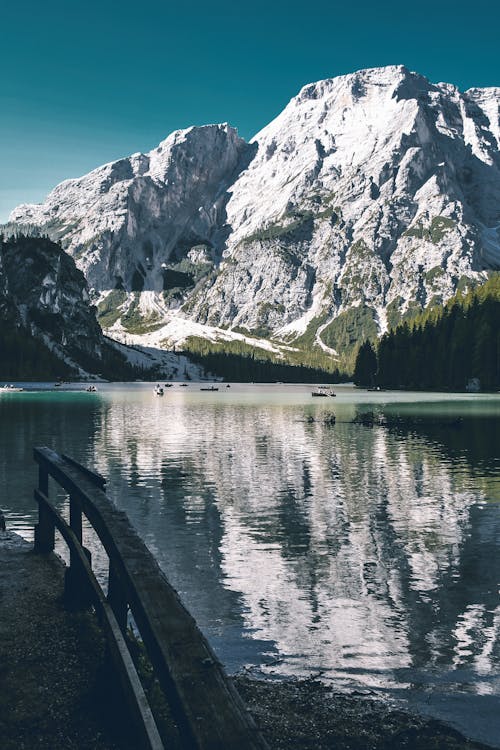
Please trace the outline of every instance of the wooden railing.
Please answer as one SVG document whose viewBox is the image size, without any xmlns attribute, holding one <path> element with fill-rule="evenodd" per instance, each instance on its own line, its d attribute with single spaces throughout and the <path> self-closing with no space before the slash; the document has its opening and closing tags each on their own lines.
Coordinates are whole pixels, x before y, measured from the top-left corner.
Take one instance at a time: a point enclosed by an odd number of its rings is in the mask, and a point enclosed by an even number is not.
<svg viewBox="0 0 500 750">
<path fill-rule="evenodd" d="M 263 750 L 267 747 L 237 692 L 190 614 L 183 605 L 150 552 L 132 527 L 126 515 L 115 507 L 104 493 L 105 479 L 72 459 L 46 448 L 35 448 L 34 457 L 39 467 L 39 483 L 34 495 L 39 507 L 39 522 L 35 529 L 35 551 L 46 554 L 54 549 L 55 529 L 59 531 L 70 551 L 70 564 L 66 571 L 65 598 L 70 607 L 94 607 L 103 625 L 109 652 L 138 732 L 141 746 L 150 750 L 163 750 L 164 746 L 130 654 L 125 637 L 129 607 L 180 734 L 184 747 L 195 750 Z M 82 514 L 86 517 L 97 534 L 109 558 L 108 592 L 106 596 L 91 570 L 91 554 L 82 544 Z M 49 477 L 53 478 L 69 495 L 69 526 L 49 499 Z"/>
</svg>

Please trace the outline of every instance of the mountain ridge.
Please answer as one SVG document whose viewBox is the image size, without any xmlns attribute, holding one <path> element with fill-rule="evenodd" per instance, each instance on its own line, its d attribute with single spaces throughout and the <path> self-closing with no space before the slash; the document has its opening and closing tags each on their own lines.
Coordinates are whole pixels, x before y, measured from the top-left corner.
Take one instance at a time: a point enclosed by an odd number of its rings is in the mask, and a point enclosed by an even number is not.
<svg viewBox="0 0 500 750">
<path fill-rule="evenodd" d="M 326 357 L 351 356 L 361 337 L 373 337 L 416 310 L 446 301 L 459 287 L 477 284 L 500 264 L 500 87 L 462 91 L 448 83 L 434 83 L 400 65 L 367 69 L 305 85 L 276 118 L 246 143 L 228 124 L 194 127 L 172 133 L 155 149 L 104 165 L 79 179 L 60 183 L 40 206 L 21 205 L 10 214 L 15 225 L 31 225 L 61 241 L 85 274 L 97 300 L 103 302 L 114 289 L 119 303 L 109 333 L 121 338 L 159 331 L 157 345 L 169 347 L 168 330 L 191 323 L 205 326 L 209 337 L 241 331 L 274 342 L 284 357 L 282 344 L 304 341 Z M 142 327 L 123 325 L 125 319 L 143 320 Z"/>
</svg>

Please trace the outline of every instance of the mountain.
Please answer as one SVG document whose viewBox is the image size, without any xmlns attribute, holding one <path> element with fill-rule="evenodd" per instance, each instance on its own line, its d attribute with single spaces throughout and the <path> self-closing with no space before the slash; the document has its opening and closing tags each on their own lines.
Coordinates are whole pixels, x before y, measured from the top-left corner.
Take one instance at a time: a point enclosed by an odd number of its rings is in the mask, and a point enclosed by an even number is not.
<svg viewBox="0 0 500 750">
<path fill-rule="evenodd" d="M 91 374 L 107 377 L 133 377 L 152 369 L 160 370 L 172 377 L 178 375 L 185 377 L 184 369 L 189 368 L 197 378 L 202 371 L 198 366 L 192 365 L 183 357 L 165 353 L 160 357 L 142 351 L 120 346 L 105 338 L 96 318 L 96 308 L 90 305 L 87 284 L 83 273 L 77 268 L 73 259 L 57 244 L 46 238 L 17 236 L 6 240 L 0 235 L 0 378 L 19 379 L 67 377 L 85 377 Z"/>
<path fill-rule="evenodd" d="M 66 375 L 80 371 L 79 362 L 102 362 L 104 339 L 93 310 L 88 303 L 87 285 L 83 273 L 77 269 L 73 260 L 59 246 L 47 239 L 19 237 L 0 242 L 0 299 L 2 336 L 7 339 L 13 333 L 18 342 L 19 358 L 24 358 L 24 349 L 33 345 L 37 350 L 44 351 L 52 372 Z M 6 366 L 8 357 L 3 357 L 2 367 Z"/>
<path fill-rule="evenodd" d="M 305 86 L 281 114 L 247 144 L 229 125 L 214 125 L 175 132 L 148 154 L 137 154 L 99 168 L 81 178 L 60 183 L 41 205 L 20 205 L 9 218 L 15 225 L 59 239 L 84 272 L 100 304 L 101 321 L 116 337 L 166 347 L 201 338 L 222 342 L 235 339 L 266 348 L 285 358 L 306 361 L 306 352 L 352 367 L 357 341 L 375 337 L 427 305 L 443 303 L 457 291 L 485 280 L 488 270 L 500 268 L 500 88 L 460 90 L 447 83 L 434 84 L 400 65 L 366 70 Z"/>
<path fill-rule="evenodd" d="M 162 264 L 193 256 L 192 247 L 203 246 L 195 255 L 212 264 L 214 256 L 210 249 L 222 247 L 225 239 L 225 205 L 229 196 L 226 189 L 245 165 L 255 149 L 238 137 L 235 130 L 226 126 L 210 126 L 175 132 L 148 154 L 138 154 L 100 167 L 82 178 L 66 181 L 57 186 L 42 205 L 25 205 L 15 209 L 10 218 L 13 223 L 38 226 L 53 239 L 59 239 L 84 272 L 90 286 L 98 290 L 123 289 L 129 291 L 162 290 Z"/>
</svg>

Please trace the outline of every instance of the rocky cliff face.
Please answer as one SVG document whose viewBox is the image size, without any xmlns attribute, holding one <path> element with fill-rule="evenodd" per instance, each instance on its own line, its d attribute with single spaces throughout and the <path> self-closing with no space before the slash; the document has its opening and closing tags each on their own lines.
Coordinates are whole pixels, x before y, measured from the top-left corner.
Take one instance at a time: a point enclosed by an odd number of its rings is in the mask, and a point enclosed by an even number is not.
<svg viewBox="0 0 500 750">
<path fill-rule="evenodd" d="M 148 154 L 137 154 L 103 166 L 79 179 L 65 181 L 55 188 L 42 205 L 21 206 L 12 213 L 11 220 L 17 224 L 33 225 L 61 241 L 68 252 L 73 255 L 86 276 L 90 286 L 96 289 L 125 289 L 129 291 L 153 290 L 159 292 L 163 289 L 164 264 L 175 265 L 185 259 L 210 263 L 214 261 L 228 233 L 225 216 L 225 206 L 229 197 L 228 188 L 255 149 L 238 137 L 235 130 L 223 124 L 175 132 Z"/>
<path fill-rule="evenodd" d="M 459 287 L 480 279 L 488 269 L 500 266 L 500 89 L 472 89 L 464 93 L 449 84 L 434 84 L 401 66 L 363 71 L 305 86 L 279 116 L 246 145 L 228 126 L 211 126 L 174 133 L 155 150 L 101 167 L 83 178 L 61 183 L 40 206 L 20 206 L 11 216 L 12 222 L 40 227 L 61 240 L 97 291 L 121 290 L 117 314 L 112 317 L 116 333 L 124 332 L 119 317 L 132 307 L 158 326 L 173 319 L 186 324 L 186 319 L 221 329 L 243 328 L 268 338 L 321 348 L 332 354 L 351 346 L 358 337 L 377 334 L 417 308 L 448 299 Z"/>
<path fill-rule="evenodd" d="M 72 371 L 74 375 L 102 374 L 106 377 L 134 377 L 142 372 L 176 379 L 192 378 L 201 379 L 207 376 L 202 368 L 193 364 L 184 356 L 116 345 L 104 337 L 96 318 L 96 308 L 90 304 L 87 283 L 83 274 L 76 266 L 74 260 L 57 244 L 46 238 L 20 236 L 0 241 L 0 334 L 17 331 L 27 335 L 43 346 L 40 350 L 44 357 L 47 350 L 56 358 L 68 366 L 60 370 L 66 374 Z M 26 335 L 17 336 L 19 350 L 26 344 Z M 36 375 L 36 364 L 33 364 L 29 376 Z"/>
<path fill-rule="evenodd" d="M 0 257 L 0 303 L 2 307 L 2 322 L 17 326 L 21 326 L 69 364 L 74 365 L 83 358 L 102 360 L 103 335 L 95 315 L 95 309 L 90 307 L 85 276 L 76 267 L 73 259 L 56 244 L 47 239 L 23 237 L 2 242 Z"/>
<path fill-rule="evenodd" d="M 212 322 L 260 327 L 283 332 L 302 331 L 313 318 L 333 318 L 354 307 L 366 306 L 379 331 L 408 308 L 448 298 L 462 280 L 500 263 L 500 130 L 499 119 L 500 89 L 461 92 L 446 84 L 435 85 L 399 66 L 366 71 L 306 86 L 277 119 L 256 136 L 258 153 L 233 187 L 227 213 L 232 230 L 218 278 L 192 309 L 198 316 Z"/>
</svg>

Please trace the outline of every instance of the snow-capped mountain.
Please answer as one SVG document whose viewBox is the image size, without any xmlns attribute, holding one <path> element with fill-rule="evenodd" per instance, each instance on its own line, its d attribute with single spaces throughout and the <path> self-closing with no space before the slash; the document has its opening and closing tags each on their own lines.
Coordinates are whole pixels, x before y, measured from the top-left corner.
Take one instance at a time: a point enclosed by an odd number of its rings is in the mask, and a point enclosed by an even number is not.
<svg viewBox="0 0 500 750">
<path fill-rule="evenodd" d="M 235 130 L 226 126 L 210 126 L 175 132 L 148 154 L 136 154 L 98 168 L 82 178 L 64 181 L 51 192 L 44 204 L 19 206 L 10 217 L 12 222 L 35 225 L 59 240 L 74 257 L 85 274 L 90 285 L 99 290 L 119 288 L 131 290 L 154 289 L 161 292 L 161 263 L 183 257 L 193 245 L 209 238 L 214 246 L 223 245 L 223 238 L 218 236 L 225 222 L 224 205 L 227 200 L 226 188 L 234 179 L 245 158 L 253 149 L 238 137 Z"/>
<path fill-rule="evenodd" d="M 435 84 L 399 65 L 362 71 L 305 86 L 280 115 L 247 144 L 228 125 L 214 125 L 175 132 L 156 149 L 100 167 L 84 177 L 59 184 L 41 205 L 21 205 L 10 216 L 12 223 L 35 226 L 61 240 L 102 299 L 110 290 L 117 290 L 109 300 L 116 312 L 106 318 L 116 335 L 157 330 L 155 341 L 168 344 L 178 321 L 184 331 L 206 331 L 212 338 L 220 330 L 242 329 L 274 341 L 314 343 L 330 353 L 347 348 L 359 337 L 381 332 L 404 315 L 433 301 L 442 302 L 467 283 L 480 280 L 488 269 L 500 267 L 500 88 L 460 90 L 450 84 Z M 148 325 L 134 328 L 124 322 L 127 311 Z"/>
</svg>

